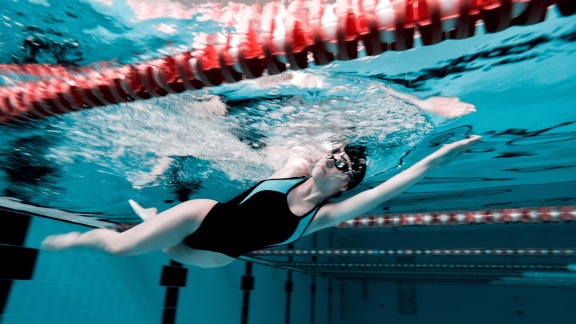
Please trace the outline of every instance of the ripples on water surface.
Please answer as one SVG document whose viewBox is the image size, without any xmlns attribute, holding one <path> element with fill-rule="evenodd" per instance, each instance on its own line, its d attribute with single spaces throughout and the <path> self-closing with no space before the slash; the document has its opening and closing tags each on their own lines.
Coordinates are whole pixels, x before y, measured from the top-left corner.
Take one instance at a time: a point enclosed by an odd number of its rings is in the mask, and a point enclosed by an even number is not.
<svg viewBox="0 0 576 324">
<path fill-rule="evenodd" d="M 575 47 L 576 19 L 556 18 L 535 26 L 512 28 L 496 35 L 485 35 L 402 52 L 391 52 L 350 62 L 336 62 L 331 65 L 156 99 L 94 109 L 52 118 L 33 124 L 0 128 L 0 186 L 1 196 L 16 198 L 27 203 L 83 213 L 97 213 L 117 221 L 133 220 L 125 200 L 132 198 L 163 209 L 180 200 L 198 197 L 227 199 L 282 165 L 285 157 L 278 148 L 292 148 L 305 145 L 322 148 L 324 143 L 342 140 L 361 141 L 369 146 L 370 164 L 366 188 L 398 172 L 443 143 L 460 139 L 471 133 L 484 135 L 483 141 L 462 159 L 433 174 L 387 208 L 398 210 L 495 207 L 576 203 L 569 187 L 576 182 L 574 150 L 576 133 L 573 90 L 576 79 Z M 170 6 L 148 11 L 142 3 L 135 12 L 133 0 L 122 3 L 35 1 L 35 4 L 8 4 L 2 11 L 0 63 L 58 63 L 82 66 L 99 61 L 116 60 L 121 63 L 131 63 L 184 49 L 201 36 L 199 32 L 218 32 L 224 25 L 204 18 L 208 5 L 169 10 Z M 412 105 L 390 95 L 389 87 L 422 96 L 437 95 L 456 96 L 477 106 L 478 113 L 455 120 L 431 117 Z M 24 77 L 3 73 L 0 82 L 6 85 Z"/>
</svg>

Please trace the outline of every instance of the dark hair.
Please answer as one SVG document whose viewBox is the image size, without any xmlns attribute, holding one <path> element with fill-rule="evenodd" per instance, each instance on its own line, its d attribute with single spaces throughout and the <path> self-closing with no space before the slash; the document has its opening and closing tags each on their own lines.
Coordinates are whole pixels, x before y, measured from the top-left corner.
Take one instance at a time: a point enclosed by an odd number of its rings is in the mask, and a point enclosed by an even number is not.
<svg viewBox="0 0 576 324">
<path fill-rule="evenodd" d="M 366 147 L 362 145 L 358 144 L 350 144 L 345 146 L 344 150 L 350 159 L 351 162 L 352 172 L 350 172 L 351 176 L 346 191 L 352 190 L 362 182 L 365 176 L 367 167 L 366 153 Z"/>
</svg>

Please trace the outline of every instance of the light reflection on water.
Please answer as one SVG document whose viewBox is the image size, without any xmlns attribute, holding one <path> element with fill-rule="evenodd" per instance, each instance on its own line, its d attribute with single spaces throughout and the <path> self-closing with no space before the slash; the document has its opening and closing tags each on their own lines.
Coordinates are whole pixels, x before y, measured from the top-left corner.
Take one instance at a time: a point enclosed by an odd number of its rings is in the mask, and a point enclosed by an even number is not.
<svg viewBox="0 0 576 324">
<path fill-rule="evenodd" d="M 298 154 L 308 154 L 313 150 L 323 151 L 327 142 L 360 141 L 368 144 L 376 167 L 369 170 L 368 177 L 392 166 L 405 147 L 415 145 L 434 128 L 420 108 L 388 95 L 390 90 L 377 81 L 325 75 L 321 73 L 298 72 L 282 75 L 284 86 L 276 76 L 241 85 L 241 92 L 234 88 L 232 96 L 226 96 L 226 88 L 218 94 L 202 91 L 90 110 L 49 119 L 43 127 L 35 128 L 34 133 L 47 141 L 46 152 L 42 154 L 43 163 L 50 165 L 55 176 L 48 182 L 19 185 L 17 192 L 32 187 L 36 194 L 22 195 L 31 202 L 51 206 L 76 206 L 81 192 L 87 193 L 81 183 L 93 180 L 93 191 L 112 186 L 130 196 L 129 191 L 158 186 L 175 187 L 175 183 L 192 185 L 192 191 L 211 186 L 205 180 L 223 183 L 231 180 L 246 185 L 270 175 L 285 162 L 289 149 Z M 103 193 L 91 192 L 99 197 Z M 269 95 L 271 89 L 275 90 L 274 95 Z"/>
<path fill-rule="evenodd" d="M 377 143 L 387 142 L 389 146 L 415 145 L 432 127 L 424 114 L 416 107 L 389 96 L 385 87 L 379 83 L 359 80 L 353 85 L 332 87 L 329 77 L 310 75 L 322 79 L 326 86 L 309 95 L 307 88 L 299 89 L 301 95 L 294 95 L 292 90 L 284 96 L 282 88 L 274 98 L 259 98 L 259 102 L 245 102 L 233 101 L 226 103 L 226 98 L 208 93 L 191 95 L 185 94 L 80 113 L 66 116 L 52 126 L 51 133 L 60 135 L 61 139 L 57 145 L 51 149 L 51 159 L 58 164 L 67 164 L 79 159 L 89 161 L 123 174 L 132 182 L 136 181 L 140 174 L 153 168 L 161 158 L 173 156 L 192 156 L 199 159 L 211 161 L 213 167 L 226 173 L 233 180 L 255 180 L 261 178 L 261 172 L 269 172 L 281 162 L 268 155 L 268 148 L 287 148 L 310 145 L 320 148 L 324 142 L 330 141 L 367 139 Z M 253 170 L 247 165 L 261 165 Z M 250 98 L 249 90 L 245 88 L 246 97 Z"/>
<path fill-rule="evenodd" d="M 370 161 L 367 185 L 371 185 L 399 171 L 398 165 L 408 165 L 431 148 L 474 132 L 485 136 L 476 151 L 415 187 L 417 193 L 454 196 L 451 192 L 489 188 L 508 188 L 512 185 L 543 184 L 574 180 L 573 158 L 565 153 L 574 137 L 574 114 L 569 109 L 573 102 L 569 89 L 574 83 L 574 17 L 566 17 L 531 26 L 511 28 L 503 32 L 399 52 L 388 52 L 383 55 L 311 68 L 306 72 L 295 72 L 152 100 L 99 108 L 52 118 L 32 125 L 3 127 L 0 131 L 0 190 L 5 195 L 41 205 L 73 210 L 118 215 L 128 212 L 126 198 L 139 198 L 162 209 L 177 199 L 199 196 L 225 199 L 281 166 L 287 156 L 274 148 L 288 148 L 303 154 L 296 146 L 322 147 L 326 141 L 364 141 L 369 145 Z M 148 22 L 104 18 L 100 9 L 83 5 L 82 18 L 90 41 L 82 44 L 81 65 L 116 57 L 121 63 L 142 60 L 142 51 L 151 56 L 190 44 L 199 30 L 220 28 L 214 24 L 164 18 L 158 20 L 175 27 L 178 34 L 157 36 Z M 476 105 L 479 112 L 459 120 L 441 121 L 440 126 L 415 107 L 387 94 L 385 83 L 425 96 L 434 95 L 457 96 Z M 0 56 L 6 62 L 15 53 L 23 37 L 45 35 L 45 42 L 61 42 L 59 37 L 30 28 L 21 33 L 14 32 L 19 27 L 0 25 L 0 31 L 15 37 L 5 40 Z M 492 194 L 483 203 L 520 204 L 522 197 L 501 201 Z M 466 208 L 479 203 L 478 194 L 470 193 L 471 200 L 457 200 Z M 67 22 L 49 26 L 62 29 L 73 19 L 57 16 Z M 25 15 L 19 18 L 25 26 L 29 14 L 21 8 Z M 46 14 L 58 12 L 59 1 Z M 564 196 L 558 195 L 549 199 L 555 203 Z M 0 74 L 3 83 L 10 79 Z"/>
</svg>

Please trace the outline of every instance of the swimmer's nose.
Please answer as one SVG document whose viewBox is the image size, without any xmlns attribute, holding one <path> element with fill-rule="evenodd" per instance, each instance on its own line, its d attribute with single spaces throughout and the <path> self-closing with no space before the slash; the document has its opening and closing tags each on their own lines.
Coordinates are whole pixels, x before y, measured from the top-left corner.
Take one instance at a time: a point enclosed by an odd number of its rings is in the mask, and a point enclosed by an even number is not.
<svg viewBox="0 0 576 324">
<path fill-rule="evenodd" d="M 334 159 L 331 157 L 330 157 L 326 159 L 326 166 L 330 168 L 334 167 L 334 163 L 335 163 Z"/>
</svg>

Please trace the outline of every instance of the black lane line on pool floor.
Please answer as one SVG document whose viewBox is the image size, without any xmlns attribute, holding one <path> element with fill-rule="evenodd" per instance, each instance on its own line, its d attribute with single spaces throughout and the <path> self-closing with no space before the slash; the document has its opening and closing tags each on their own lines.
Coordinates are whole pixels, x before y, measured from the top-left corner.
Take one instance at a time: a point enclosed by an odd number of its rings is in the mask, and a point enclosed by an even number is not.
<svg viewBox="0 0 576 324">
<path fill-rule="evenodd" d="M 0 264 L 3 264 L 0 268 L 0 316 L 4 313 L 5 306 L 8 300 L 13 281 L 16 280 L 28 280 L 32 279 L 38 253 L 38 250 L 29 248 L 22 247 L 24 243 L 30 222 L 30 216 L 25 215 L 18 213 L 14 213 L 0 209 Z"/>
<path fill-rule="evenodd" d="M 250 300 L 250 296 L 251 292 L 254 288 L 254 282 L 255 278 L 252 275 L 252 265 L 251 261 L 246 263 L 245 275 L 242 276 L 241 285 L 241 290 L 243 290 L 242 312 L 241 315 L 241 324 L 248 324 L 249 316 Z"/>
<path fill-rule="evenodd" d="M 163 266 L 160 285 L 167 287 L 166 291 L 162 321 L 163 324 L 174 324 L 175 322 L 178 305 L 179 287 L 186 287 L 187 273 L 188 269 L 183 267 L 181 263 L 171 260 L 170 265 L 168 266 Z"/>
</svg>

